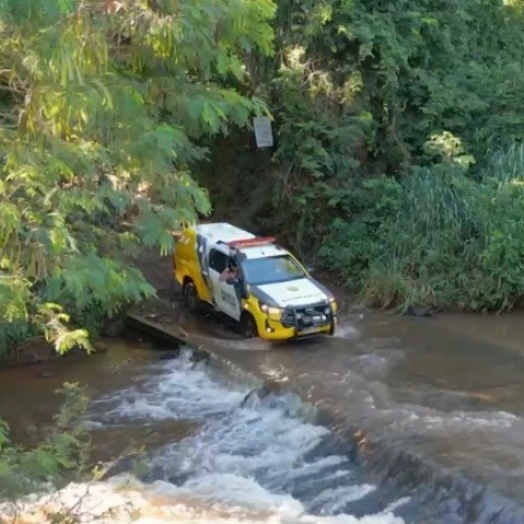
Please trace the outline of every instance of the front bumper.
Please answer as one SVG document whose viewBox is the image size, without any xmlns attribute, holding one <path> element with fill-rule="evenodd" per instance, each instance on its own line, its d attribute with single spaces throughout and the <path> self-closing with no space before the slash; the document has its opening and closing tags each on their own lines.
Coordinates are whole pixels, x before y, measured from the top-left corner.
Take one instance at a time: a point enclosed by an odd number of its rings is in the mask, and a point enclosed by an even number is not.
<svg viewBox="0 0 524 524">
<path fill-rule="evenodd" d="M 267 315 L 264 319 L 264 325 L 259 327 L 260 337 L 271 340 L 284 340 L 294 338 L 299 338 L 324 334 L 333 334 L 336 323 L 336 305 L 323 300 L 323 302 L 297 307 L 287 307 L 281 315 Z"/>
</svg>

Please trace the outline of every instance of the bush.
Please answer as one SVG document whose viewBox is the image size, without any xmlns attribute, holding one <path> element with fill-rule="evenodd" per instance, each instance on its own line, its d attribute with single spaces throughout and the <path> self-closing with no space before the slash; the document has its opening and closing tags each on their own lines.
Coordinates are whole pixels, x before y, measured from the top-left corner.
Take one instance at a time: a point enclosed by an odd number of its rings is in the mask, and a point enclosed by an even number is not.
<svg viewBox="0 0 524 524">
<path fill-rule="evenodd" d="M 354 211 L 350 220 L 335 219 L 320 252 L 324 264 L 342 274 L 348 284 L 359 287 L 363 301 L 372 306 L 405 310 L 409 305 L 424 304 L 438 308 L 456 306 L 466 310 L 510 310 L 524 294 L 524 146 L 513 146 L 503 152 L 493 153 L 491 162 L 477 180 L 468 177 L 461 165 L 451 164 L 415 169 L 412 173 L 399 181 L 386 177 L 369 180 L 358 184 L 353 193 L 351 204 Z"/>
</svg>

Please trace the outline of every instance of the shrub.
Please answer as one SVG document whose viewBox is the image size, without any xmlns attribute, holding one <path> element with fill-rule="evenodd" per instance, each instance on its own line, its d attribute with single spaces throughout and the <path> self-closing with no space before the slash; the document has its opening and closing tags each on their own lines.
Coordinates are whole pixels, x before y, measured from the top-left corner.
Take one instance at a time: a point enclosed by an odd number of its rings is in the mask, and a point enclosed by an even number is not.
<svg viewBox="0 0 524 524">
<path fill-rule="evenodd" d="M 477 181 L 467 176 L 461 166 L 450 164 L 417 169 L 399 181 L 383 177 L 361 183 L 353 195 L 354 213 L 350 220 L 335 220 L 320 252 L 324 264 L 339 271 L 348 283 L 362 288 L 362 300 L 369 305 L 404 310 L 410 305 L 423 303 L 435 307 L 458 306 L 467 310 L 510 310 L 524 294 L 524 146 L 513 146 L 505 151 L 493 153 L 491 162 Z"/>
</svg>

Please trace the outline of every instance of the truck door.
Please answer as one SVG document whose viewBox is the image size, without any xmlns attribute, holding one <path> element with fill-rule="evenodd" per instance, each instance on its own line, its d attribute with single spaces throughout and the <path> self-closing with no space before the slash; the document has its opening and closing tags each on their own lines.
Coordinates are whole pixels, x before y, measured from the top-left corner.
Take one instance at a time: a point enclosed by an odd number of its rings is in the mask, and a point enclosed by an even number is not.
<svg viewBox="0 0 524 524">
<path fill-rule="evenodd" d="M 212 283 L 213 302 L 219 310 L 236 320 L 240 320 L 241 306 L 234 286 L 225 282 L 221 282 L 219 278 L 221 274 L 227 267 L 230 259 L 227 255 L 216 249 L 211 248 L 209 255 L 209 272 Z"/>
</svg>

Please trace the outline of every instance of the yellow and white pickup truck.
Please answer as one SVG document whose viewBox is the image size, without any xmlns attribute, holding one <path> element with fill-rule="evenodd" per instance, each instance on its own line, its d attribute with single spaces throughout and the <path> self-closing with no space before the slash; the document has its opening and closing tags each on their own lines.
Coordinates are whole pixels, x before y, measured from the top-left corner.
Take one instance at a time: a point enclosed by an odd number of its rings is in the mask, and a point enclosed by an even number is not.
<svg viewBox="0 0 524 524">
<path fill-rule="evenodd" d="M 336 323 L 337 305 L 333 294 L 321 284 L 315 280 L 290 252 L 275 244 L 273 237 L 259 237 L 227 223 L 210 223 L 192 226 L 182 231 L 176 243 L 174 255 L 174 277 L 181 286 L 185 306 L 194 312 L 202 305 L 206 304 L 239 322 L 242 335 L 247 338 L 259 336 L 264 339 L 276 341 L 321 334 L 333 335 Z"/>
</svg>

